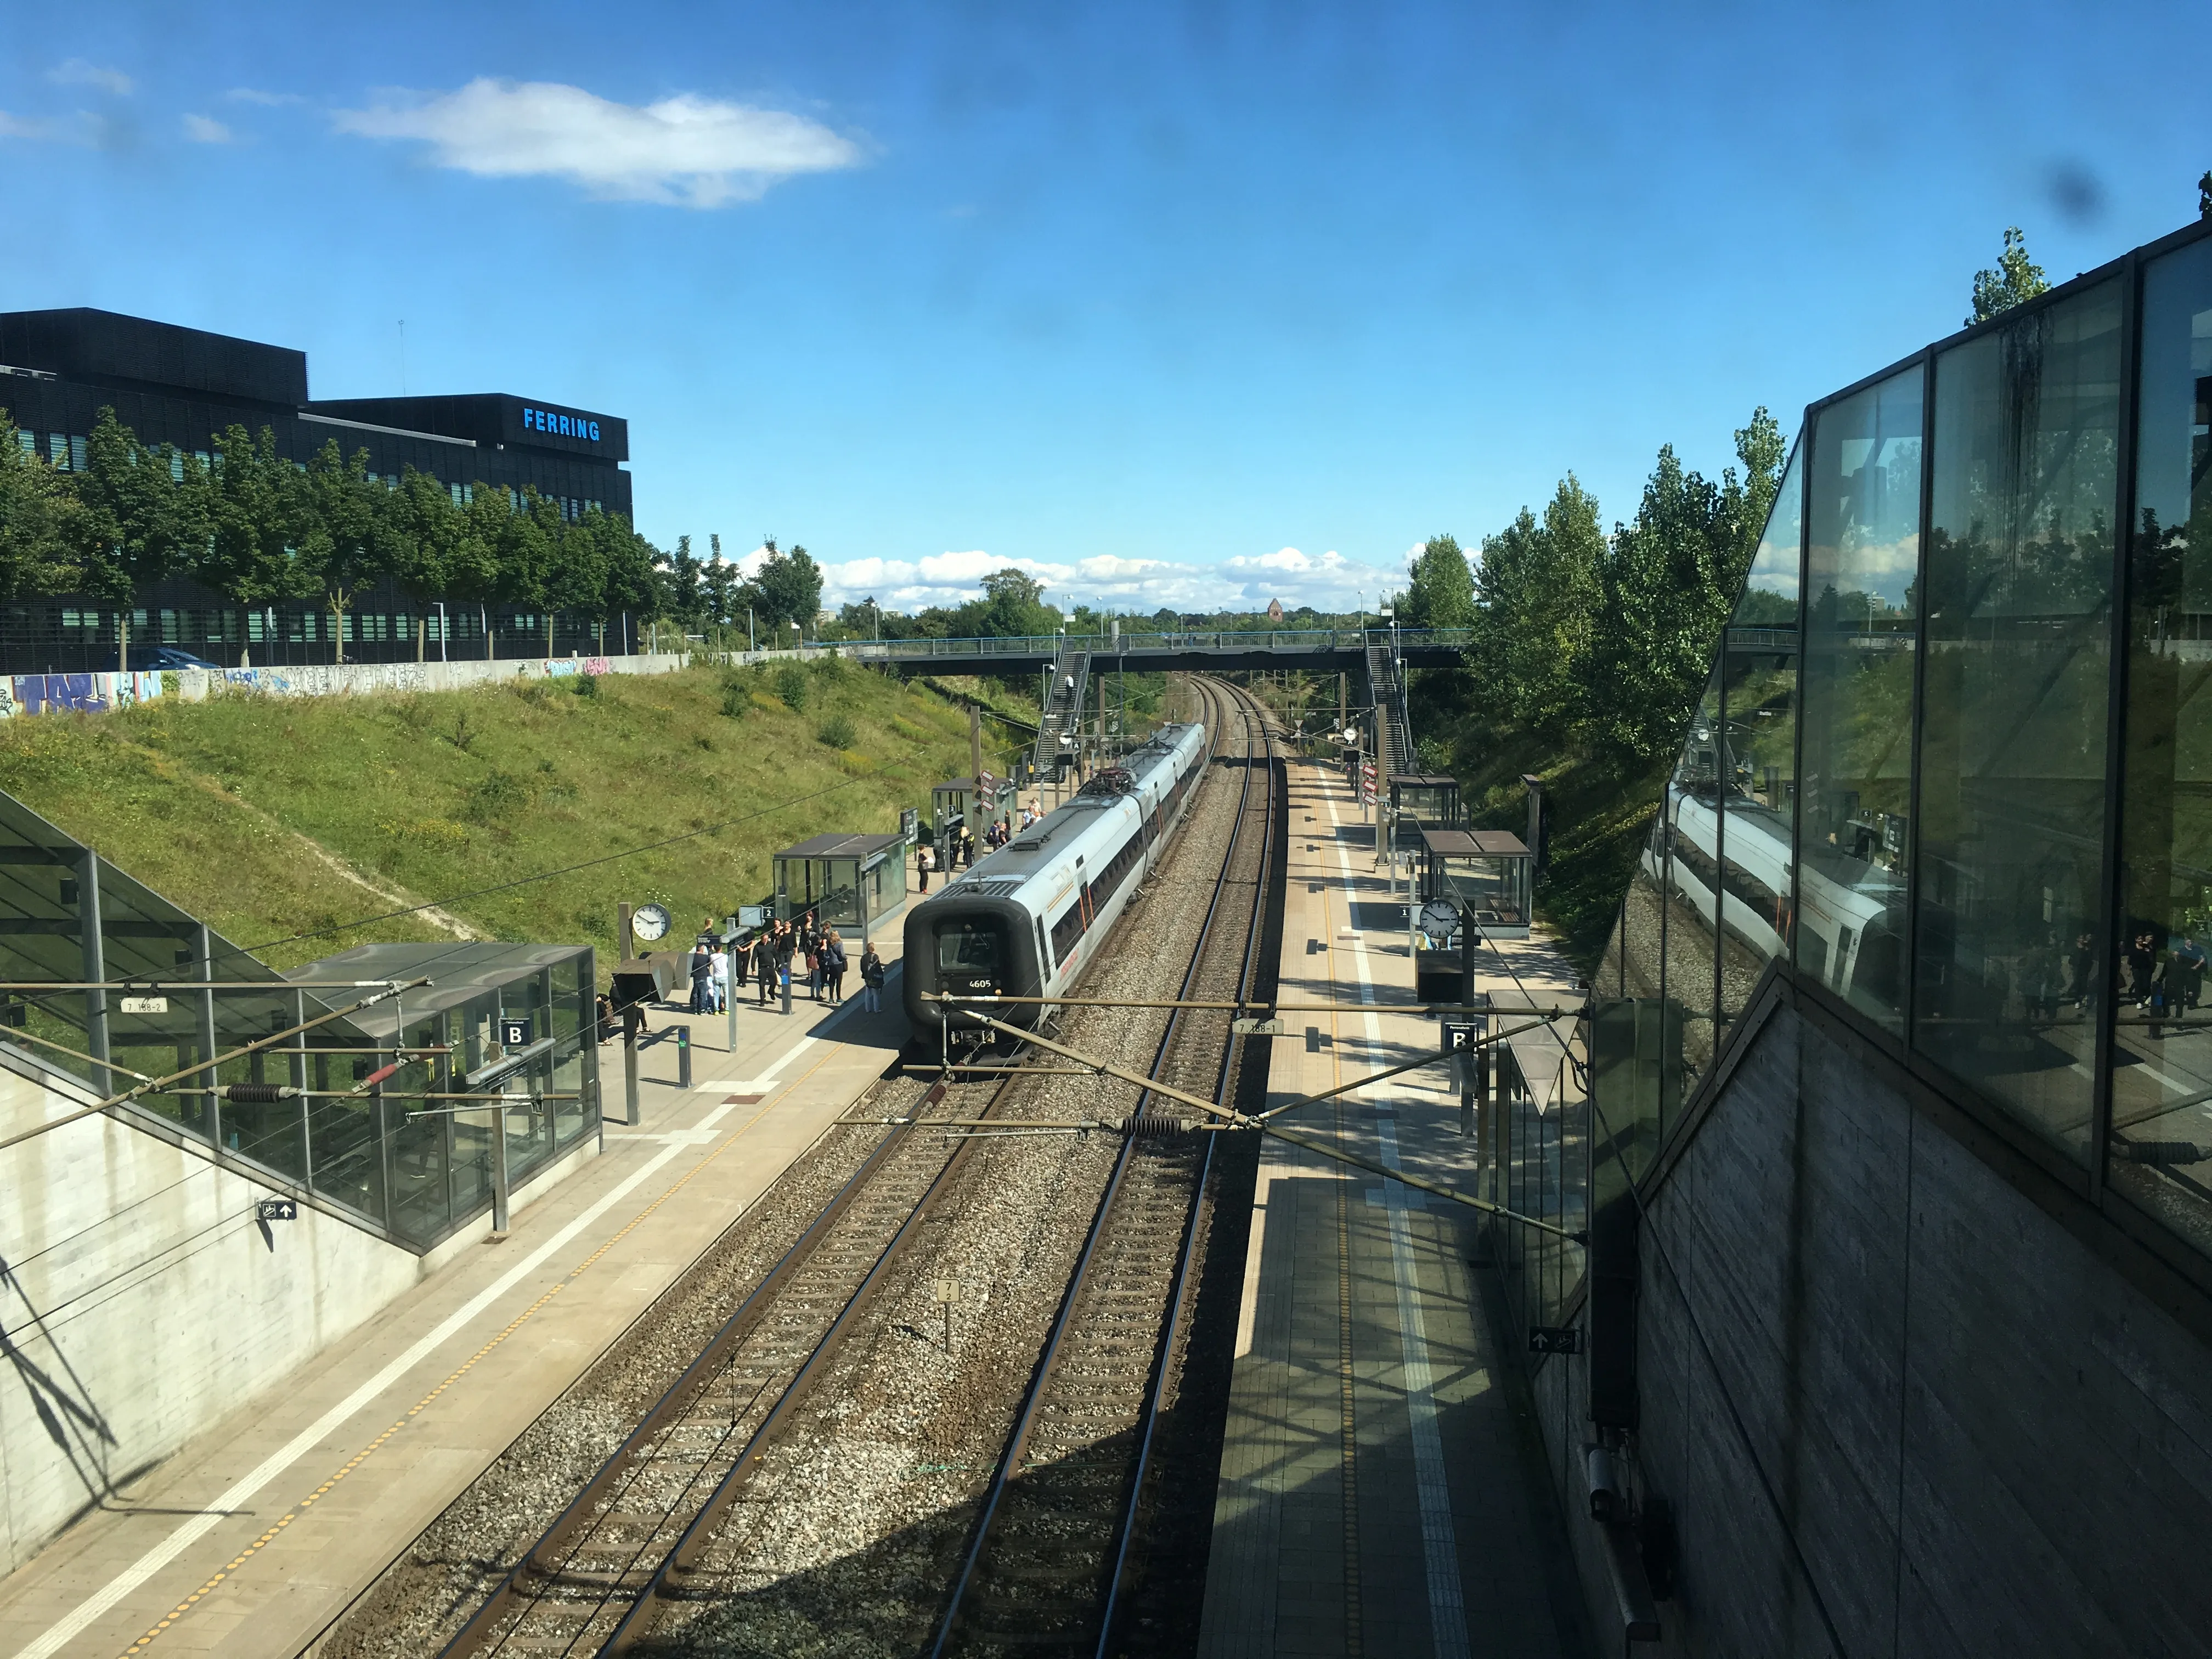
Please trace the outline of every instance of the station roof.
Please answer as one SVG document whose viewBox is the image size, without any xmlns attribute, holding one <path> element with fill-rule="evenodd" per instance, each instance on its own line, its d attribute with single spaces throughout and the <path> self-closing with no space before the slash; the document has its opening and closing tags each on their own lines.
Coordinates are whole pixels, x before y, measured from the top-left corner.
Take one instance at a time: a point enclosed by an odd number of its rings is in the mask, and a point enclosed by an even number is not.
<svg viewBox="0 0 2212 1659">
<path fill-rule="evenodd" d="M 1425 851 L 1441 856 L 1528 856 L 1528 849 L 1520 837 L 1507 830 L 1466 830 L 1425 829 L 1420 834 Z"/>
<path fill-rule="evenodd" d="M 458 941 L 448 943 L 372 944 L 353 947 L 285 973 L 286 980 L 406 980 L 424 975 L 434 983 L 407 993 L 399 1003 L 410 1018 L 462 1004 L 503 984 L 533 976 L 543 969 L 590 952 L 592 946 Z M 356 1024 L 383 1035 L 396 1028 L 398 1011 L 391 1002 L 350 1016 Z M 345 992 L 323 991 L 326 1003 L 350 1000 Z"/>
<path fill-rule="evenodd" d="M 870 834 L 834 833 L 822 834 L 773 855 L 777 859 L 865 859 L 888 848 L 903 843 L 904 838 L 900 833 Z"/>
<path fill-rule="evenodd" d="M 1390 784 L 1418 787 L 1456 788 L 1459 785 L 1456 778 L 1445 775 L 1421 773 L 1389 774 L 1389 781 Z"/>
</svg>

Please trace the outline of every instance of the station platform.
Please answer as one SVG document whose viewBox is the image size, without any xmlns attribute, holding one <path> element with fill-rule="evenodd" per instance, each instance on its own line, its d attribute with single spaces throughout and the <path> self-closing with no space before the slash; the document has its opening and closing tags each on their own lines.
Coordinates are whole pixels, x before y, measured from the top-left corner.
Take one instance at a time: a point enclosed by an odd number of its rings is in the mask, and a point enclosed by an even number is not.
<svg viewBox="0 0 2212 1659">
<path fill-rule="evenodd" d="M 1543 1476 L 1542 1451 L 1516 1359 L 1500 1352 L 1487 1313 L 1474 1210 L 1271 1139 L 1258 1176 L 1199 1650 L 1208 1659 L 1257 1659 L 1277 1655 L 1583 1656 L 1591 1651 L 1562 1519 Z M 1289 763 L 1289 866 L 1279 998 L 1337 1006 L 1330 1013 L 1286 1013 L 1270 1063 L 1270 1105 L 1279 1105 L 1441 1049 L 1438 1024 L 1405 1010 L 1415 1002 L 1403 902 L 1390 903 L 1386 874 L 1374 867 L 1373 833 L 1341 777 L 1318 763 Z M 1421 1069 L 1284 1117 L 1283 1122 L 1394 1169 L 1471 1190 L 1475 1162 L 1449 1066 Z M 1539 938 L 1486 950 L 1479 986 L 1504 1007 L 1576 999 L 1571 969 Z M 1532 1084 L 1558 1049 L 1540 1030 L 1520 1040 Z"/>
<path fill-rule="evenodd" d="M 641 1126 L 625 1126 L 619 1042 L 602 1048 L 606 1121 L 600 1154 L 516 1211 L 509 1234 L 463 1255 L 173 1456 L 120 1487 L 121 1499 L 94 1511 L 0 1583 L 0 1652 L 28 1659 L 114 1659 L 117 1655 L 216 1654 L 228 1659 L 288 1659 L 309 1649 L 363 1589 L 884 1071 L 907 1033 L 897 996 L 900 930 L 887 927 L 876 943 L 893 970 L 880 1013 L 863 1013 L 857 993 L 835 1011 L 797 994 L 791 1017 L 741 997 L 735 1051 L 727 1044 L 726 1018 L 654 1012 L 641 1057 Z M 678 1089 L 676 1029 L 690 1028 L 694 1085 Z"/>
</svg>

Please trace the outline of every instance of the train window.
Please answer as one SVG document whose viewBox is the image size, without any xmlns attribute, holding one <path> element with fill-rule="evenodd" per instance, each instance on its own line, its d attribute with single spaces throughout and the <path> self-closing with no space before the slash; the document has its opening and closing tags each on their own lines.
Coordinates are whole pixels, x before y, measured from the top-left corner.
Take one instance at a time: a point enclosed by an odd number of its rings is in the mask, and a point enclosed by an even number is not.
<svg viewBox="0 0 2212 1659">
<path fill-rule="evenodd" d="M 1083 907 L 1079 901 L 1073 903 L 1052 927 L 1051 937 L 1053 953 L 1056 963 L 1064 963 L 1074 945 L 1085 930 L 1085 921 Z"/>
<path fill-rule="evenodd" d="M 937 932 L 938 967 L 941 972 L 971 975 L 996 974 L 1000 965 L 1000 936 L 997 923 L 988 920 L 970 918 L 940 923 Z"/>
</svg>

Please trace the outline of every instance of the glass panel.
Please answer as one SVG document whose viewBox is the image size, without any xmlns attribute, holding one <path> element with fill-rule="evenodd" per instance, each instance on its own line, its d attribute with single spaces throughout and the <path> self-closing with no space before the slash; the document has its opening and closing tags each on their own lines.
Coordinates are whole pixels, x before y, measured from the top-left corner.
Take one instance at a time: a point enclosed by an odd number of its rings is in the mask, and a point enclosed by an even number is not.
<svg viewBox="0 0 2212 1659">
<path fill-rule="evenodd" d="M 1983 1090 L 2078 1159 L 2088 1157 L 2093 1089 L 2094 1003 L 2086 973 L 2067 974 L 2069 956 L 2087 968 L 2102 921 L 2098 893 L 2102 853 L 2122 337 L 2119 283 L 2113 282 L 1955 348 L 1938 359 L 1926 581 L 1928 655 L 1923 675 L 1914 1037 L 1917 1047 Z"/>
<path fill-rule="evenodd" d="M 410 1117 L 408 1114 L 451 1103 L 419 1097 L 449 1087 L 442 1062 L 432 1058 L 409 1059 L 386 1086 L 387 1119 L 392 1136 L 391 1153 L 392 1182 L 391 1226 L 404 1237 L 425 1243 L 444 1231 L 451 1217 L 446 1163 L 447 1135 L 445 1119 L 427 1115 Z M 405 1045 L 417 1048 L 433 1048 L 444 1041 L 444 1018 L 435 1016 L 407 1028 Z"/>
<path fill-rule="evenodd" d="M 1923 380 L 1916 368 L 1820 410 L 1813 432 L 1808 556 L 1808 592 L 1803 642 L 1803 791 L 1798 833 L 1802 845 L 1796 945 L 1798 967 L 1892 1030 L 1902 1030 L 1911 726 L 1917 591 Z"/>
<path fill-rule="evenodd" d="M 1791 821 L 1796 799 L 1795 753 L 1798 671 L 1800 563 L 1802 521 L 1802 444 L 1786 468 L 1742 594 L 1737 601 L 1724 636 L 1725 751 L 1722 758 L 1724 842 L 1722 870 L 1721 1018 L 1724 1026 L 1740 1016 L 1766 962 L 1789 950 L 1791 884 Z"/>
<path fill-rule="evenodd" d="M 2200 1006 L 2212 911 L 2212 700 L 2206 692 L 2212 678 L 2212 242 L 2201 241 L 2152 263 L 2144 272 L 2136 526 L 2131 539 L 2129 693 L 2121 831 L 2123 905 L 2118 978 L 2121 999 L 2114 1041 L 2109 1182 L 2212 1253 L 2212 1035 Z"/>
<path fill-rule="evenodd" d="M 1674 1098 L 1686 1097 L 1711 1063 L 1716 1047 L 1715 994 L 1718 830 L 1719 681 L 1717 675 L 1710 678 L 1693 716 L 1690 731 L 1667 792 L 1668 836 L 1666 944 L 1666 994 L 1680 1012 L 1679 1077 L 1673 1081 Z M 1668 1125 L 1662 1121 L 1649 1131 L 1652 1146 L 1662 1139 Z"/>
</svg>

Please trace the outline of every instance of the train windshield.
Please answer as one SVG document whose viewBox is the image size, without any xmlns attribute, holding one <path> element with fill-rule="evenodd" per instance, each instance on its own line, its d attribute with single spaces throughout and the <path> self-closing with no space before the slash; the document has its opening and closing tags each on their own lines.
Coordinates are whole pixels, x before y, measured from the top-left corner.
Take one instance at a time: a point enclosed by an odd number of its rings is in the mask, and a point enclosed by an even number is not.
<svg viewBox="0 0 2212 1659">
<path fill-rule="evenodd" d="M 1001 957 L 1000 930 L 994 921 L 969 919 L 941 924 L 937 932 L 938 967 L 941 972 L 976 975 L 998 974 Z"/>
</svg>

